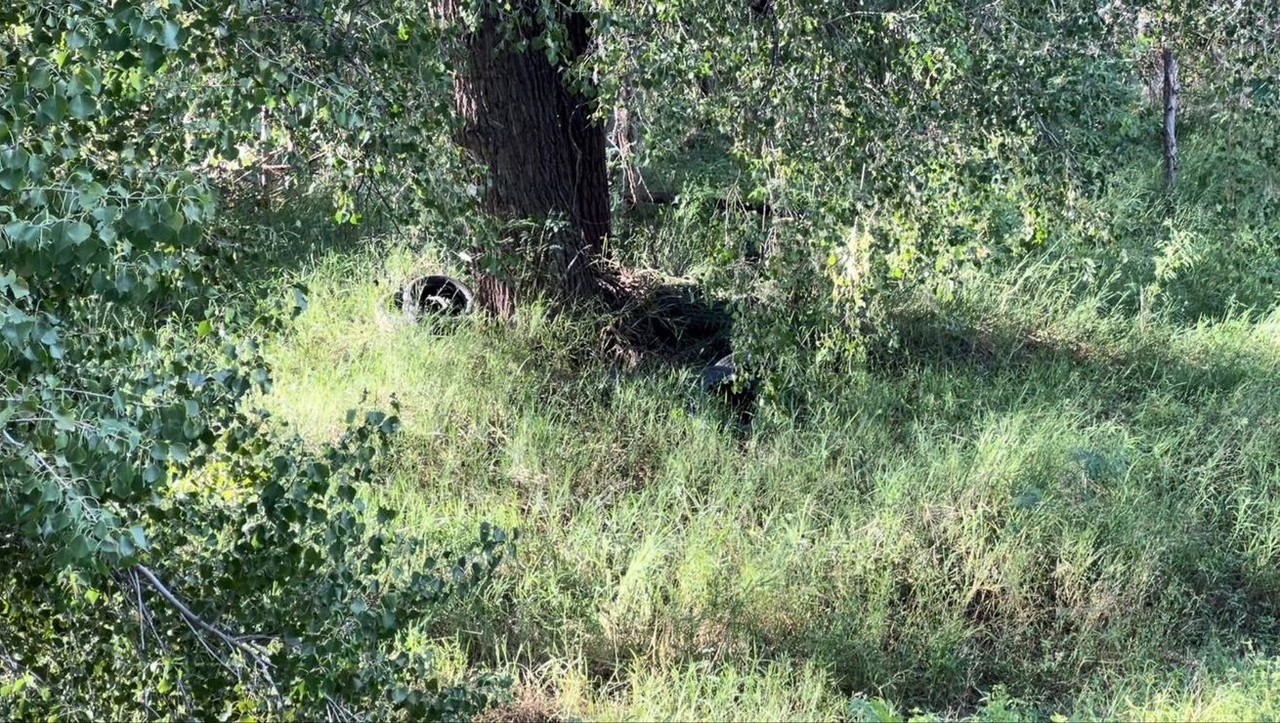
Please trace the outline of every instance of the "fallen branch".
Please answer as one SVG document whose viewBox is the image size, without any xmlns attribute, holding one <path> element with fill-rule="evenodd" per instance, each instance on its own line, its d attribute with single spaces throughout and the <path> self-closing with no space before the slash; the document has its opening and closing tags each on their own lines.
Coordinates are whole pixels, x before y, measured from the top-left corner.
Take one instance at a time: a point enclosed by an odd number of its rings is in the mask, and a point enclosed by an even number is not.
<svg viewBox="0 0 1280 723">
<path fill-rule="evenodd" d="M 139 657 L 145 667 L 147 660 L 147 651 L 146 639 L 149 631 L 164 655 L 171 655 L 169 648 L 156 626 L 154 616 L 143 597 L 142 584 L 139 572 L 135 570 L 119 571 L 114 577 L 127 597 L 133 596 L 140 620 L 139 633 Z M 185 680 L 179 676 L 176 686 L 189 710 L 194 708 L 193 699 Z M 151 711 L 150 700 L 151 692 L 149 688 L 144 695 L 143 705 Z"/>
<path fill-rule="evenodd" d="M 195 634 L 197 639 L 212 657 L 234 674 L 240 675 L 225 658 L 217 655 L 200 631 L 211 636 L 229 648 L 243 654 L 256 668 L 269 687 L 274 697 L 279 700 L 279 692 L 271 673 L 274 666 L 270 659 L 270 653 L 257 642 L 264 640 L 270 641 L 276 638 L 262 635 L 242 635 L 229 633 L 196 614 L 147 567 L 140 564 L 134 566 L 133 573 L 146 581 L 151 588 L 182 617 Z"/>
<path fill-rule="evenodd" d="M 171 591 L 167 588 L 149 568 L 144 565 L 135 565 L 135 572 L 145 578 L 150 586 L 190 623 L 214 636 L 230 647 L 248 655 L 257 663 L 268 668 L 273 667 L 268 658 L 268 652 L 256 645 L 253 641 L 262 639 L 266 636 L 254 636 L 231 635 L 204 620 L 193 612 Z"/>
</svg>

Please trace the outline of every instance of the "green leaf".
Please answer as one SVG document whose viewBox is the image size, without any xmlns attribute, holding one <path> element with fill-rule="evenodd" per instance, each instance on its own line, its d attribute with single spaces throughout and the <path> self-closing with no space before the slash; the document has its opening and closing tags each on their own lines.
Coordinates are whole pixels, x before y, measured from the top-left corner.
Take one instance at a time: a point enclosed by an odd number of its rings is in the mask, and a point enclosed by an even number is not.
<svg viewBox="0 0 1280 723">
<path fill-rule="evenodd" d="M 161 34 L 161 41 L 165 48 L 172 50 L 177 50 L 180 46 L 179 42 L 181 31 L 181 27 L 174 20 L 167 20 L 164 25 Z"/>
<path fill-rule="evenodd" d="M 68 104 L 68 108 L 72 116 L 79 120 L 85 120 L 94 115 L 97 110 L 97 103 L 92 97 L 86 94 L 80 94 L 72 97 Z"/>
<path fill-rule="evenodd" d="M 18 243 L 29 244 L 39 240 L 41 230 L 41 226 L 25 221 L 16 221 L 8 224 L 4 227 L 5 234 Z"/>
<path fill-rule="evenodd" d="M 59 123 L 65 118 L 67 111 L 67 101 L 64 95 L 58 94 L 53 94 L 40 103 L 38 109 L 38 113 L 42 118 L 51 123 Z"/>
<path fill-rule="evenodd" d="M 30 178 L 37 181 L 43 177 L 47 169 L 47 164 L 45 159 L 37 155 L 31 155 L 28 164 L 28 173 Z"/>
<path fill-rule="evenodd" d="M 71 540 L 67 548 L 68 552 L 73 559 L 83 559 L 89 556 L 93 550 L 90 541 L 82 535 L 77 534 Z M 91 602 L 97 601 L 95 597 Z"/>
<path fill-rule="evenodd" d="M 7 285 L 15 300 L 20 300 L 30 295 L 29 287 L 25 279 L 14 275 L 9 281 Z"/>
<path fill-rule="evenodd" d="M 11 191 L 16 190 L 21 186 L 26 177 L 30 155 L 22 148 L 10 146 L 0 151 L 0 188 Z"/>
<path fill-rule="evenodd" d="M 8 191 L 15 191 L 19 189 L 24 179 L 24 174 L 20 171 L 9 169 L 4 170 L 0 170 L 0 189 Z"/>
<path fill-rule="evenodd" d="M 99 183 L 90 181 L 77 190 L 77 200 L 79 207 L 83 210 L 93 212 L 93 217 L 103 223 L 107 223 L 114 218 L 111 211 L 99 209 L 99 204 L 106 195 L 107 189 Z"/>
<path fill-rule="evenodd" d="M 77 221 L 64 226 L 67 239 L 76 244 L 82 243 L 90 237 L 92 229 L 90 225 L 82 221 Z"/>
<path fill-rule="evenodd" d="M 47 65 L 44 63 L 38 63 L 31 71 L 28 79 L 28 83 L 31 88 L 35 90 L 45 90 L 51 85 L 52 77 Z"/>
<path fill-rule="evenodd" d="M 62 487 L 54 480 L 47 480 L 42 489 L 42 501 L 49 503 L 60 501 L 62 497 Z"/>
<path fill-rule="evenodd" d="M 0 168 L 9 169 L 26 169 L 30 156 L 26 151 L 19 147 L 10 146 L 0 151 Z"/>
<path fill-rule="evenodd" d="M 69 414 L 63 414 L 55 410 L 51 410 L 49 415 L 53 418 L 56 428 L 63 431 L 71 431 L 75 429 L 75 417 Z"/>
</svg>

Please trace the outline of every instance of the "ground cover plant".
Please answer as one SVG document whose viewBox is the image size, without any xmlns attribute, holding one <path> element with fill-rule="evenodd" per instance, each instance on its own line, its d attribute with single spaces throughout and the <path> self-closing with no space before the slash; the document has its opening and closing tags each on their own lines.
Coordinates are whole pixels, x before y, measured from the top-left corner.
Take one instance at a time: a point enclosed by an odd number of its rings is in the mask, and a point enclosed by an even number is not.
<svg viewBox="0 0 1280 723">
<path fill-rule="evenodd" d="M 0 16 L 0 383 L 0 587 L 0 714 L 25 718 L 253 718 L 554 720 L 1255 719 L 1280 715 L 1280 432 L 1280 103 L 1275 49 L 1280 9 L 1268 3 L 850 3 L 821 0 L 719 2 L 132 1 L 10 4 Z M 447 273 L 474 291 L 474 314 L 412 314 L 409 279 Z M 705 365 L 733 352 L 735 382 L 709 389 Z"/>
</svg>

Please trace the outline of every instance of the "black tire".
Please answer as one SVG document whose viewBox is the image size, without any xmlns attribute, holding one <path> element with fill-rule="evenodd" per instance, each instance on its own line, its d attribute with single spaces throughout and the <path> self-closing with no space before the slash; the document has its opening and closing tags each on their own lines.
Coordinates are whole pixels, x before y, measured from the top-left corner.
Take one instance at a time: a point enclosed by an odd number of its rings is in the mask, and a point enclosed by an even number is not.
<svg viewBox="0 0 1280 723">
<path fill-rule="evenodd" d="M 408 320 L 416 322 L 430 316 L 464 316 L 472 313 L 474 309 L 474 295 L 470 288 L 458 280 L 442 275 L 429 275 L 409 280 L 399 294 L 401 311 Z"/>
<path fill-rule="evenodd" d="M 732 354 L 728 354 L 702 370 L 700 382 L 702 390 L 707 393 L 713 393 L 723 388 L 731 388 L 737 379 L 738 371 Z"/>
<path fill-rule="evenodd" d="M 745 430 L 750 427 L 755 415 L 755 405 L 758 388 L 755 380 L 744 377 L 736 362 L 733 354 L 729 354 L 703 369 L 699 379 L 702 392 L 710 399 L 713 407 L 718 406 L 728 412 L 739 430 Z"/>
</svg>

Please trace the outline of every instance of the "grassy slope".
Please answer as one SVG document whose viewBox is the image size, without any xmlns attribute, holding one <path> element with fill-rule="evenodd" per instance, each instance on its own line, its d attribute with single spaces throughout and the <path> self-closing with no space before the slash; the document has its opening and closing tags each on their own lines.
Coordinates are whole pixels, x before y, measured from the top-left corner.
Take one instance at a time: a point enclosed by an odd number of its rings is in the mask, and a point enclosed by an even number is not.
<svg viewBox="0 0 1280 723">
<path fill-rule="evenodd" d="M 1280 577 L 1280 434 L 1280 312 L 1187 327 L 1107 314 L 1097 300 L 1067 295 L 1049 267 L 1029 266 L 1018 277 L 976 280 L 950 305 L 905 298 L 900 342 L 862 370 L 807 380 L 825 390 L 821 407 L 767 416 L 751 439 L 737 437 L 695 394 L 691 369 L 620 375 L 590 361 L 591 331 L 530 310 L 513 330 L 472 323 L 446 334 L 380 327 L 371 320 L 374 299 L 415 260 L 371 255 L 325 257 L 308 276 L 313 302 L 294 333 L 273 350 L 278 389 L 269 404 L 311 437 L 329 435 L 366 391 L 375 403 L 397 394 L 407 422 L 386 491 L 407 529 L 448 540 L 485 519 L 523 531 L 521 554 L 485 600 L 451 611 L 438 632 L 455 638 L 455 654 L 517 672 L 523 705 L 591 719 L 803 719 L 881 716 L 914 709 L 997 718 L 1046 714 L 1212 720 L 1280 715 L 1280 659 L 1272 658 Z"/>
</svg>

